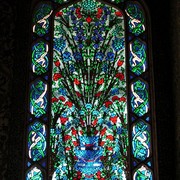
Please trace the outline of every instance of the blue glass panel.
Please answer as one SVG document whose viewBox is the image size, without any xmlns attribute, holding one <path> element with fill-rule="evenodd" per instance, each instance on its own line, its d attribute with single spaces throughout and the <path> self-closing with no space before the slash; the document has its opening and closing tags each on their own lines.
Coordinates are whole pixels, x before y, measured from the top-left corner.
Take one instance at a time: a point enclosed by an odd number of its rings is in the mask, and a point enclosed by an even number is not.
<svg viewBox="0 0 180 180">
<path fill-rule="evenodd" d="M 131 104 L 132 110 L 135 114 L 139 116 L 143 116 L 144 114 L 148 112 L 149 108 L 148 91 L 148 85 L 142 81 L 140 80 L 139 80 L 135 81 L 135 82 L 131 84 Z"/>
<path fill-rule="evenodd" d="M 26 176 L 26 180 L 43 180 L 43 175 L 40 169 L 36 167 L 33 168 L 27 172 Z"/>
<path fill-rule="evenodd" d="M 45 125 L 39 122 L 36 122 L 31 125 L 29 125 L 28 130 L 28 154 L 29 158 L 33 160 L 33 161 L 37 161 L 45 157 L 46 153 L 46 148 L 47 144 L 46 139 L 46 129 Z"/>
<path fill-rule="evenodd" d="M 149 167 L 150 165 L 151 167 L 152 163 L 150 161 L 147 163 Z"/>
<path fill-rule="evenodd" d="M 33 32 L 40 36 L 40 37 L 48 33 L 49 31 L 49 22 L 50 24 L 49 20 L 50 16 L 52 13 L 52 9 L 51 5 L 47 4 L 40 4 L 37 8 L 37 9 L 34 14 L 33 19 Z"/>
<path fill-rule="evenodd" d="M 146 166 L 142 165 L 139 169 L 136 170 L 133 176 L 133 180 L 153 180 L 153 178 L 152 171 L 148 168 Z"/>
<path fill-rule="evenodd" d="M 103 166 L 103 164 L 100 158 L 103 154 L 103 149 L 100 145 L 99 147 L 98 144 L 99 137 L 93 137 L 81 136 L 80 139 L 80 146 L 77 146 L 75 149 L 75 154 L 78 158 L 76 165 L 75 163 L 75 168 L 76 170 L 81 172 L 87 175 L 91 175 L 96 173 L 101 170 L 102 170 Z"/>
<path fill-rule="evenodd" d="M 149 157 L 150 155 L 150 129 L 149 125 L 148 125 L 142 121 L 140 121 L 133 125 L 132 132 L 132 152 L 135 158 L 136 158 L 142 161 Z"/>
<path fill-rule="evenodd" d="M 130 70 L 136 74 L 136 75 L 140 75 L 144 72 L 146 71 L 147 66 L 146 49 L 146 44 L 141 41 L 137 39 L 135 40 L 134 41 L 130 43 L 130 60 L 129 58 L 130 66 Z"/>
<path fill-rule="evenodd" d="M 128 25 L 129 25 L 128 27 L 130 32 L 137 36 L 141 34 L 145 31 L 145 21 L 144 14 L 140 5 L 132 2 L 133 3 L 128 3 L 126 10 L 126 13 L 128 17 Z"/>
<path fill-rule="evenodd" d="M 46 113 L 47 109 L 47 84 L 41 80 L 37 80 L 33 83 L 32 84 L 30 88 L 30 110 L 31 114 L 38 118 L 39 117 Z"/>
<path fill-rule="evenodd" d="M 32 69 L 33 73 L 34 73 L 38 75 L 40 75 L 46 72 L 47 72 L 48 68 L 49 61 L 48 56 L 48 48 L 49 50 L 48 44 L 44 43 L 46 42 L 40 41 L 36 43 L 32 48 Z"/>
</svg>

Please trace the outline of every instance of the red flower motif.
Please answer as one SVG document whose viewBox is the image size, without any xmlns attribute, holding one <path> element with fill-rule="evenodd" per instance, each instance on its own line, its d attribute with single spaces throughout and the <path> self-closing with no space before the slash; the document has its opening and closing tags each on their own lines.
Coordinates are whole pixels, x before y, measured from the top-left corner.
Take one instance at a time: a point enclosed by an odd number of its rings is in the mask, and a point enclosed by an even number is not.
<svg viewBox="0 0 180 180">
<path fill-rule="evenodd" d="M 103 160 L 104 158 L 104 156 L 101 156 L 100 159 Z"/>
<path fill-rule="evenodd" d="M 114 76 L 116 77 L 122 81 L 123 79 L 124 81 L 124 74 L 122 73 L 118 73 Z"/>
<path fill-rule="evenodd" d="M 80 18 L 78 19 L 82 18 L 82 15 L 81 14 L 77 14 L 77 18 Z"/>
<path fill-rule="evenodd" d="M 68 101 L 64 104 L 68 106 L 68 107 L 72 107 L 73 105 L 73 103 L 69 101 Z"/>
<path fill-rule="evenodd" d="M 91 23 L 92 22 L 92 18 L 91 17 L 87 17 L 86 20 L 87 23 Z"/>
<path fill-rule="evenodd" d="M 74 160 L 78 160 L 78 157 L 76 156 L 74 156 Z M 78 174 L 78 173 L 77 172 L 77 174 Z"/>
<path fill-rule="evenodd" d="M 111 101 L 106 101 L 105 104 L 106 107 L 108 107 L 113 104 L 112 103 Z"/>
<path fill-rule="evenodd" d="M 97 84 L 102 85 L 104 83 L 104 79 L 102 77 L 97 83 Z"/>
<path fill-rule="evenodd" d="M 118 122 L 117 121 L 118 116 L 117 118 L 117 116 L 113 117 L 110 117 L 110 121 L 112 121 L 114 123 Z"/>
<path fill-rule="evenodd" d="M 101 141 L 100 144 L 100 146 L 103 146 L 105 143 L 105 141 Z"/>
<path fill-rule="evenodd" d="M 66 99 L 62 96 L 61 95 L 58 99 L 64 102 L 65 100 Z"/>
<path fill-rule="evenodd" d="M 98 120 L 99 119 L 95 119 L 92 123 L 93 127 L 94 126 L 97 124 Z"/>
<path fill-rule="evenodd" d="M 65 124 L 66 122 L 67 120 L 68 122 L 68 118 L 62 117 L 60 117 L 61 124 Z"/>
<path fill-rule="evenodd" d="M 98 10 L 98 13 L 102 13 L 103 11 L 103 9 L 101 8 L 96 9 Z"/>
<path fill-rule="evenodd" d="M 68 151 L 72 149 L 70 147 L 66 147 L 65 150 Z"/>
<path fill-rule="evenodd" d="M 103 10 L 101 9 L 103 8 L 98 8 L 98 10 L 96 16 L 98 19 L 101 18 Z"/>
<path fill-rule="evenodd" d="M 54 97 L 53 97 L 51 101 L 52 103 L 57 102 L 58 102 L 58 99 Z"/>
<path fill-rule="evenodd" d="M 81 119 L 80 118 L 80 122 L 83 127 L 85 124 L 83 120 Z"/>
<path fill-rule="evenodd" d="M 58 60 L 54 62 L 55 66 L 59 67 L 60 65 L 60 61 Z"/>
<path fill-rule="evenodd" d="M 106 138 L 112 141 L 114 138 L 112 135 L 107 135 Z"/>
<path fill-rule="evenodd" d="M 102 15 L 103 14 L 98 14 L 97 13 L 96 18 L 100 19 Z"/>
<path fill-rule="evenodd" d="M 125 62 L 124 61 L 118 60 L 117 65 L 117 66 L 121 67 L 119 66 L 123 66 L 121 65 Z"/>
<path fill-rule="evenodd" d="M 56 17 L 59 17 L 63 15 L 63 12 L 57 12 L 56 15 Z"/>
<path fill-rule="evenodd" d="M 112 151 L 114 149 L 111 147 L 106 148 L 110 151 Z"/>
<path fill-rule="evenodd" d="M 66 141 L 72 138 L 71 137 L 70 135 L 65 135 L 64 137 L 64 141 Z"/>
<path fill-rule="evenodd" d="M 75 14 L 76 12 L 77 18 L 82 18 L 82 15 L 80 11 L 81 8 L 77 8 Z"/>
<path fill-rule="evenodd" d="M 112 102 L 113 101 L 119 100 L 119 97 L 117 96 L 113 96 L 112 98 Z"/>
<path fill-rule="evenodd" d="M 106 132 L 107 128 L 105 127 L 100 131 L 100 135 L 103 136 Z"/>
<path fill-rule="evenodd" d="M 78 146 L 80 144 L 76 141 L 73 141 L 74 146 Z"/>
<path fill-rule="evenodd" d="M 77 174 L 78 176 L 82 174 L 81 173 L 80 171 L 77 171 Z"/>
<path fill-rule="evenodd" d="M 80 8 L 76 8 L 76 14 L 79 14 L 80 13 L 80 9 L 82 8 L 78 7 Z"/>
<path fill-rule="evenodd" d="M 53 80 L 56 81 L 61 78 L 62 78 L 62 75 L 59 73 L 55 73 L 53 76 Z"/>
<path fill-rule="evenodd" d="M 122 97 L 118 100 L 125 102 L 126 102 L 126 98 L 124 97 Z"/>
<path fill-rule="evenodd" d="M 123 15 L 120 11 L 116 11 L 118 12 L 115 12 L 115 15 L 119 17 L 122 17 Z"/>
<path fill-rule="evenodd" d="M 94 133 L 96 136 L 98 133 L 97 129 Z"/>
<path fill-rule="evenodd" d="M 79 80 L 75 78 L 74 81 L 75 84 L 78 85 L 80 84 L 80 81 Z"/>
<path fill-rule="evenodd" d="M 72 134 L 75 135 L 77 134 L 77 132 L 72 126 L 71 131 L 72 129 Z"/>
<path fill-rule="evenodd" d="M 99 171 L 98 170 L 97 175 L 101 175 L 101 172 Z"/>
<path fill-rule="evenodd" d="M 101 91 L 97 93 L 96 92 L 95 96 L 98 97 L 103 93 Z"/>
<path fill-rule="evenodd" d="M 78 92 L 76 92 L 76 95 L 79 97 L 81 97 L 81 94 Z"/>
<path fill-rule="evenodd" d="M 83 131 L 81 130 L 80 129 L 80 134 L 83 135 Z"/>
</svg>

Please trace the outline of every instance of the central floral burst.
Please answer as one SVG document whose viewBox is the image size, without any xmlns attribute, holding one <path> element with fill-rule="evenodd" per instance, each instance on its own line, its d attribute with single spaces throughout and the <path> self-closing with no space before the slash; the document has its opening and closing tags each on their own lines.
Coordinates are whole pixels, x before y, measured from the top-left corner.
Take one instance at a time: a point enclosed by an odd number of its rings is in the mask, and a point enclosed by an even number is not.
<svg viewBox="0 0 180 180">
<path fill-rule="evenodd" d="M 53 66 L 52 101 L 51 145 L 52 153 L 52 171 L 54 179 L 81 179 L 118 179 L 124 179 L 126 176 L 126 162 L 128 141 L 127 132 L 127 117 L 125 67 L 124 21 L 121 11 L 99 2 L 92 0 L 85 0 L 63 9 L 56 14 L 54 24 L 54 45 L 53 56 L 54 62 Z"/>
</svg>

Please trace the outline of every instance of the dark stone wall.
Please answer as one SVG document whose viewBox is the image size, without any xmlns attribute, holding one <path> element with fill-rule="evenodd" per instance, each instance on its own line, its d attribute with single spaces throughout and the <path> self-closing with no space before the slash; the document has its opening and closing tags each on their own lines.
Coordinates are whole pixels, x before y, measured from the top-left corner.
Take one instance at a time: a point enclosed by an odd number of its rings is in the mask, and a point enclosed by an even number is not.
<svg viewBox="0 0 180 180">
<path fill-rule="evenodd" d="M 173 103 L 174 111 L 173 111 L 175 122 L 174 124 L 175 128 L 175 142 L 174 140 L 175 146 L 175 161 L 174 161 L 176 168 L 176 175 L 175 177 L 177 180 L 180 179 L 180 1 L 176 0 L 174 0 L 174 4 L 171 7 L 171 16 L 172 20 L 171 25 L 171 29 L 170 33 L 172 34 L 171 39 L 171 46 L 173 47 L 172 51 L 173 65 Z"/>
<path fill-rule="evenodd" d="M 0 179 L 4 180 L 7 179 L 7 175 L 9 152 L 8 143 L 10 135 L 9 132 L 10 123 L 11 115 L 12 94 L 11 89 L 12 91 L 13 73 L 13 64 L 15 57 L 15 17 L 13 13 L 15 11 L 15 7 L 16 7 L 14 3 L 11 4 L 7 1 L 0 1 Z"/>
<path fill-rule="evenodd" d="M 179 114 L 178 109 L 179 108 L 178 103 L 180 96 L 178 89 L 179 89 L 179 65 L 180 59 L 178 59 L 179 53 L 178 48 L 178 44 L 179 40 L 178 34 L 180 27 L 177 22 L 178 20 L 178 0 L 161 1 L 157 1 L 153 0 L 147 2 L 149 6 L 150 10 L 151 17 L 152 23 L 152 36 L 153 54 L 154 72 L 155 92 L 156 104 L 155 102 L 156 109 L 157 135 L 158 153 L 159 175 L 159 180 L 169 180 L 180 179 L 178 166 L 179 156 L 175 156 L 175 153 L 179 151 L 175 148 L 178 143 L 179 142 L 175 142 L 175 137 L 177 137 L 178 129 L 180 126 L 177 119 Z"/>
<path fill-rule="evenodd" d="M 23 148 L 24 126 L 24 122 L 26 118 L 26 93 L 28 81 L 28 68 L 27 68 L 29 56 L 30 57 L 28 44 L 31 43 L 29 39 L 31 18 L 30 11 L 30 0 L 23 1 L 13 0 L 15 1 L 8 0 L 4 1 L 0 0 L 0 84 L 0 179 L 5 180 L 18 180 L 22 179 L 23 159 Z M 180 78 L 180 52 L 179 36 L 180 26 L 180 19 L 179 12 L 180 3 L 176 0 L 162 1 L 162 2 L 155 0 L 147 0 L 147 4 L 150 10 L 152 30 L 153 62 L 154 66 L 154 76 L 155 86 L 157 131 L 159 175 L 159 180 L 169 180 L 180 179 L 180 113 L 179 109 L 180 101 L 180 86 L 179 82 Z"/>
</svg>

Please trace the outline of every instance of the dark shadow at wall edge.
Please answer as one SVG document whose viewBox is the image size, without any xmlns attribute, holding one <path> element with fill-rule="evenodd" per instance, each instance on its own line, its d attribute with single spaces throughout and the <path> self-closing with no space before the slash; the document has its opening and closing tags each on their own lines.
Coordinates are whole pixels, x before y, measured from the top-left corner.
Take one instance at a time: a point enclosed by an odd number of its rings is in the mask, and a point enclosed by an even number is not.
<svg viewBox="0 0 180 180">
<path fill-rule="evenodd" d="M 5 179 L 12 180 L 20 180 L 24 178 L 22 178 L 23 172 L 23 162 L 24 154 L 23 150 L 24 150 L 23 144 L 24 138 L 24 123 L 26 119 L 26 94 L 28 82 L 28 61 L 30 58 L 29 43 L 31 43 L 29 40 L 30 25 L 31 21 L 30 12 L 30 8 L 31 0 L 21 1 L 16 0 L 16 2 L 13 13 L 15 17 L 15 30 L 14 34 L 15 44 L 14 50 L 15 52 L 15 56 L 13 64 L 13 72 L 12 89 L 11 87 L 12 93 L 12 107 L 11 105 L 12 113 L 12 117 L 9 123 L 9 157 L 8 155 L 9 161 L 8 166 L 7 175 Z"/>
<path fill-rule="evenodd" d="M 175 166 L 176 168 L 175 159 L 175 140 L 174 142 L 175 136 L 175 119 L 173 91 L 173 79 L 175 78 L 173 73 L 174 69 L 174 64 L 175 58 L 174 60 L 173 52 L 175 47 L 171 45 L 173 42 L 172 35 L 173 37 L 172 30 L 172 18 L 174 18 L 171 13 L 173 13 L 172 9 L 174 6 L 175 1 L 154 1 L 148 0 L 147 3 L 150 10 L 152 27 L 152 40 L 153 56 L 154 72 L 155 94 L 155 98 L 157 133 L 158 154 L 159 176 L 160 180 L 175 180 Z"/>
<path fill-rule="evenodd" d="M 165 1 L 161 2 L 156 0 L 147 0 L 147 4 L 150 10 L 152 25 L 152 37 L 153 55 L 154 73 L 155 85 L 156 107 L 157 131 L 159 167 L 159 180 L 171 180 L 175 179 L 175 166 L 179 165 L 175 163 L 175 132 L 175 113 L 179 110 L 174 108 L 176 99 L 173 100 L 173 92 L 175 92 L 173 84 L 173 80 L 177 74 L 173 74 L 174 62 L 175 60 L 173 55 L 174 51 L 172 33 L 176 33 L 171 29 L 173 25 L 171 20 L 172 16 L 171 13 L 173 13 L 171 8 L 176 0 L 170 1 Z M 25 107 L 26 109 L 26 89 L 28 82 L 28 71 L 27 67 L 29 56 L 29 50 L 28 43 L 30 42 L 28 38 L 31 19 L 30 12 L 30 0 L 21 2 L 17 0 L 12 3 L 8 0 L 9 4 L 13 10 L 13 24 L 16 26 L 13 32 L 14 44 L 14 51 L 15 56 L 13 59 L 13 77 L 9 86 L 11 93 L 11 118 L 9 118 L 8 127 L 8 149 L 7 155 L 3 157 L 8 162 L 6 174 L 0 173 L 0 179 L 18 180 L 22 179 L 23 145 L 24 127 L 24 123 L 26 116 Z M 10 23 L 6 22 L 3 28 L 8 28 L 9 24 Z"/>
</svg>

